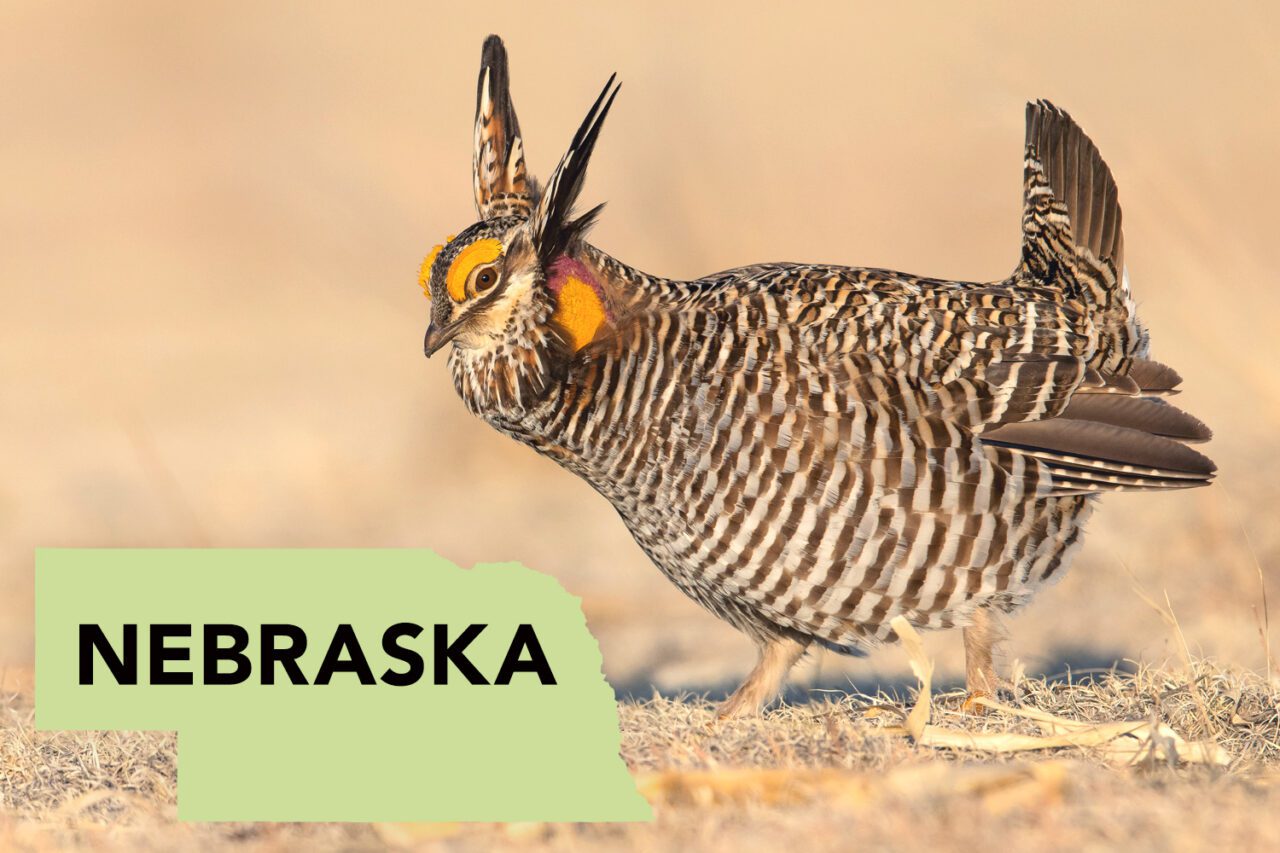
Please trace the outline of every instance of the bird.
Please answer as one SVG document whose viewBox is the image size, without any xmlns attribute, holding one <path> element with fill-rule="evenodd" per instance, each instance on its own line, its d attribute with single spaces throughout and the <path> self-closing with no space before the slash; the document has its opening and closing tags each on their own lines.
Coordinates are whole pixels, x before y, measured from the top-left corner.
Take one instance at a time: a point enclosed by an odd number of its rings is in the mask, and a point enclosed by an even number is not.
<svg viewBox="0 0 1280 853">
<path fill-rule="evenodd" d="M 996 660 L 1007 634 L 1001 620 L 1062 576 L 1081 545 L 1084 525 L 1102 493 L 1197 488 L 1213 481 L 1215 464 L 1191 446 L 1212 437 L 1205 424 L 1170 403 L 1182 380 L 1175 370 L 1154 360 L 1130 290 L 1115 180 L 1093 142 L 1067 113 L 1043 99 L 1026 104 L 1020 255 L 1009 277 L 991 282 L 956 282 L 875 268 L 808 263 L 759 263 L 688 280 L 663 278 L 622 263 L 586 240 L 604 205 L 576 212 L 588 164 L 621 84 L 611 75 L 544 186 L 531 178 L 511 93 L 507 51 L 492 35 L 483 44 L 477 92 L 471 172 L 478 220 L 429 251 L 419 273 L 431 313 L 423 347 L 428 357 L 449 345 L 448 369 L 457 393 L 471 414 L 579 476 L 612 504 L 639 547 L 678 589 L 756 642 L 756 667 L 718 709 L 721 717 L 756 714 L 778 698 L 789 669 L 810 650 L 857 655 L 898 639 L 892 623 L 899 615 L 920 629 L 962 628 L 969 698 L 994 695 L 1002 686 Z"/>
</svg>

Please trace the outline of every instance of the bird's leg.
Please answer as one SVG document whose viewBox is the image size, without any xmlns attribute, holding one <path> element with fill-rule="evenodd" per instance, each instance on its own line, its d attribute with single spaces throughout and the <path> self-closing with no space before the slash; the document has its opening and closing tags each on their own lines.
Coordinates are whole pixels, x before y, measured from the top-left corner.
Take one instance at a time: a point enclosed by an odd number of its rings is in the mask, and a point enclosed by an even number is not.
<svg viewBox="0 0 1280 853">
<path fill-rule="evenodd" d="M 966 686 L 968 693 L 964 706 L 965 710 L 974 713 L 983 713 L 983 706 L 974 704 L 974 700 L 981 697 L 995 698 L 1002 683 L 996 672 L 995 660 L 999 644 L 1006 640 L 1006 632 L 997 615 L 991 609 L 980 607 L 974 612 L 972 624 L 963 629 L 966 664 Z"/>
<path fill-rule="evenodd" d="M 717 717 L 721 719 L 758 713 L 762 707 L 776 697 L 788 672 L 804 653 L 808 645 L 808 641 L 802 641 L 786 636 L 777 636 L 761 642 L 758 663 L 744 682 L 718 709 Z"/>
</svg>

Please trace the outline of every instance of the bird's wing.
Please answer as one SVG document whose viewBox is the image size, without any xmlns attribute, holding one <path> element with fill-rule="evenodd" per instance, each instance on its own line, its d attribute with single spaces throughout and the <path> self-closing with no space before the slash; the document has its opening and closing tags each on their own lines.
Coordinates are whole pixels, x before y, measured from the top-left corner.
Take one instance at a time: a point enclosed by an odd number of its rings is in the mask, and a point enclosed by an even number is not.
<svg viewBox="0 0 1280 853">
<path fill-rule="evenodd" d="M 784 380 L 797 387 L 794 403 L 831 415 L 891 414 L 914 433 L 916 447 L 948 447 L 975 436 L 983 446 L 1037 462 L 1018 468 L 1038 480 L 1044 467 L 1053 475 L 1046 494 L 1060 495 L 1119 490 L 1183 488 L 1207 483 L 1215 469 L 1207 458 L 1185 445 L 1211 436 L 1205 425 L 1165 401 L 1181 380 L 1173 370 L 1150 360 L 1131 360 L 1126 376 L 1091 366 L 1099 335 L 1086 308 L 1052 290 L 1011 283 L 972 285 L 885 275 L 867 282 L 864 271 L 826 269 L 791 278 L 791 287 L 764 287 L 742 299 L 722 300 L 702 323 L 735 330 L 723 369 L 757 374 L 756 381 Z"/>
</svg>

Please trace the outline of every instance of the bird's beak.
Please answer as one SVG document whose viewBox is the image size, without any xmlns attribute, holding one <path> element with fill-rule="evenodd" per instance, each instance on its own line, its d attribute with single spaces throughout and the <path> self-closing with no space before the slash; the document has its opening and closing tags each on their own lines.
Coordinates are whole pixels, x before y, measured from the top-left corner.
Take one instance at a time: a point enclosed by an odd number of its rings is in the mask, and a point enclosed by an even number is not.
<svg viewBox="0 0 1280 853">
<path fill-rule="evenodd" d="M 463 326 L 461 319 L 444 326 L 439 326 L 433 322 L 429 325 L 424 342 L 424 354 L 428 359 L 436 352 L 454 339 Z"/>
</svg>

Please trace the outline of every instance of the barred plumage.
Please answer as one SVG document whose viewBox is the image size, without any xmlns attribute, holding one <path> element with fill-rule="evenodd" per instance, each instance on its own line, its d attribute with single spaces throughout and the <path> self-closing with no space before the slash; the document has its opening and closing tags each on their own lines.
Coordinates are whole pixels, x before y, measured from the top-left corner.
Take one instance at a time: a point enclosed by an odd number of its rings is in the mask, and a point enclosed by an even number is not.
<svg viewBox="0 0 1280 853">
<path fill-rule="evenodd" d="M 790 664 L 813 642 L 847 653 L 895 638 L 889 621 L 900 614 L 920 627 L 968 626 L 971 689 L 992 689 L 990 613 L 1011 610 L 1063 573 L 1098 492 L 1178 488 L 1206 484 L 1215 468 L 1186 444 L 1210 437 L 1203 424 L 1164 401 L 1180 382 L 1176 372 L 1153 361 L 1128 288 L 1115 183 L 1091 141 L 1065 113 L 1043 101 L 1028 105 L 1022 260 L 1010 279 L 982 284 L 930 279 L 879 269 L 797 264 L 757 264 L 689 282 L 654 278 L 622 264 L 582 240 L 598 209 L 571 220 L 589 157 L 617 89 L 607 85 L 542 194 L 526 179 L 502 44 L 493 36 L 485 44 L 477 105 L 475 166 L 476 198 L 482 219 L 436 252 L 423 269 L 433 311 L 427 354 L 452 341 L 449 363 L 458 392 L 472 413 L 583 477 L 612 503 L 648 557 L 684 592 L 761 643 L 761 664 L 725 710 L 748 711 L 772 696 Z"/>
</svg>

